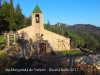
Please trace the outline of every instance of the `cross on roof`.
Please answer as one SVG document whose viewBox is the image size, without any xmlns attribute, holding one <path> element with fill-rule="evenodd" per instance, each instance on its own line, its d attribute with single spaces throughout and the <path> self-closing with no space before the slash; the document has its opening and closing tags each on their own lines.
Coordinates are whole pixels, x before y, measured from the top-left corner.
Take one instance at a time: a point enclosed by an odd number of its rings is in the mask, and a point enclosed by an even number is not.
<svg viewBox="0 0 100 75">
<path fill-rule="evenodd" d="M 36 1 L 36 5 L 38 5 L 38 3 Z"/>
</svg>

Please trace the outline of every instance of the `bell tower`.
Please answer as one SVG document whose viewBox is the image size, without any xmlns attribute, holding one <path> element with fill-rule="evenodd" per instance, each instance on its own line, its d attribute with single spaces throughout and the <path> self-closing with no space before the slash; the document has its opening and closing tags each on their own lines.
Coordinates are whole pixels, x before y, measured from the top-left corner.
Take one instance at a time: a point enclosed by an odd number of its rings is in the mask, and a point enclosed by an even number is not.
<svg viewBox="0 0 100 75">
<path fill-rule="evenodd" d="M 40 6 L 36 5 L 32 13 L 32 25 L 34 28 L 36 32 L 37 33 L 41 33 L 42 34 L 44 27 L 43 20 L 43 16 L 42 12 L 39 7 Z"/>
</svg>

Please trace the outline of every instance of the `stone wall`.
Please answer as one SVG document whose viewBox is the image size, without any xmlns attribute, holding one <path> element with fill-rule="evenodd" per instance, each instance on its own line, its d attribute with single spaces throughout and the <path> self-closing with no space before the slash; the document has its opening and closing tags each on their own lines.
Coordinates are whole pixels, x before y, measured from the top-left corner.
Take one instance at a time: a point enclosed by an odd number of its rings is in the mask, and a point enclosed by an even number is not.
<svg viewBox="0 0 100 75">
<path fill-rule="evenodd" d="M 43 39 L 48 40 L 48 41 L 51 45 L 53 49 L 53 50 L 58 51 L 65 50 L 69 50 L 70 48 L 70 39 L 61 35 L 57 34 L 47 30 L 44 30 L 44 32 Z"/>
<path fill-rule="evenodd" d="M 81 54 L 69 54 L 63 55 L 61 54 L 57 55 L 53 55 L 39 56 L 35 55 L 37 56 L 31 56 L 33 52 L 34 52 L 36 51 L 32 48 L 31 48 L 30 44 L 28 47 L 28 45 L 24 43 L 25 44 L 23 48 L 23 44 L 22 46 L 13 45 L 11 48 L 10 47 L 8 51 L 7 49 L 7 54 L 11 55 L 12 56 L 18 57 L 19 58 L 25 56 L 26 59 L 27 57 L 27 56 L 32 59 L 38 59 L 42 62 L 44 63 L 42 64 L 48 64 L 47 66 L 51 68 L 58 68 L 56 67 L 61 68 L 69 68 L 67 69 L 72 68 L 76 68 L 80 71 L 86 72 L 85 73 L 90 71 L 90 73 L 96 74 L 93 72 L 99 72 L 100 75 L 100 52 L 87 53 Z"/>
<path fill-rule="evenodd" d="M 70 39 L 58 34 L 52 32 L 44 29 L 43 31 L 39 31 L 41 32 L 40 34 L 39 32 L 38 27 L 30 26 L 25 28 L 24 28 L 20 30 L 18 30 L 18 32 L 19 34 L 24 33 L 25 34 L 24 38 L 25 36 L 25 39 L 30 40 L 28 39 L 32 39 L 33 42 L 37 42 L 37 40 L 42 40 L 40 39 L 41 37 L 43 41 L 44 40 L 47 40 L 50 45 L 51 46 L 53 50 L 58 51 L 65 50 L 69 50 L 70 48 Z M 39 33 L 39 37 L 36 35 Z M 41 36 L 41 34 L 43 34 L 42 38 Z"/>
<path fill-rule="evenodd" d="M 38 59 L 42 60 L 40 61 L 45 61 L 46 62 L 51 64 L 49 65 L 54 65 L 54 64 L 59 66 L 60 65 L 61 65 L 62 63 L 63 67 L 68 68 L 73 68 L 77 67 L 79 69 L 83 70 L 84 72 L 89 71 L 91 71 L 92 74 L 94 70 L 95 71 L 99 72 L 100 75 L 100 52 L 96 52 L 94 53 L 90 53 L 78 54 L 74 55 L 76 54 L 70 55 L 72 54 L 62 55 L 48 56 L 38 57 Z M 34 56 L 33 59 L 35 58 Z M 62 68 L 61 66 L 60 68 Z"/>
<path fill-rule="evenodd" d="M 30 27 L 26 27 L 17 31 L 20 37 L 21 35 L 21 33 L 25 33 L 26 34 L 25 38 L 28 39 L 32 37 L 35 33 L 34 32 L 34 27 L 32 26 L 28 26 Z"/>
</svg>

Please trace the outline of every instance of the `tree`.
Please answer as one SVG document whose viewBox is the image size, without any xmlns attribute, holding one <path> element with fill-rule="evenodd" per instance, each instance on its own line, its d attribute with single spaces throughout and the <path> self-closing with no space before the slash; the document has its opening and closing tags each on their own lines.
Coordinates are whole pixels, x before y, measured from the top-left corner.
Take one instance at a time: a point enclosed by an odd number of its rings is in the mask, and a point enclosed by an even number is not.
<svg viewBox="0 0 100 75">
<path fill-rule="evenodd" d="M 30 26 L 31 24 L 31 20 L 32 22 L 31 17 L 30 15 L 29 17 L 25 17 L 24 20 L 24 24 L 25 26 L 24 27 Z"/>
<path fill-rule="evenodd" d="M 1 6 L 0 11 L 0 32 L 4 31 L 8 31 L 9 29 L 9 19 L 10 13 L 9 15 L 10 11 L 10 4 L 6 1 L 4 0 L 4 1 Z"/>
<path fill-rule="evenodd" d="M 97 47 L 99 44 L 99 42 L 92 36 L 90 34 L 86 40 L 87 44 L 87 47 L 91 50 L 95 51 Z"/>
<path fill-rule="evenodd" d="M 17 30 L 23 28 L 24 26 L 24 19 L 25 17 L 22 13 L 20 6 L 20 4 L 18 3 L 15 9 L 14 15 L 15 21 L 17 28 L 16 27 Z"/>
<path fill-rule="evenodd" d="M 50 22 L 48 20 L 47 25 L 47 29 L 51 30 L 50 29 Z"/>
<path fill-rule="evenodd" d="M 13 4 L 12 0 L 10 0 L 10 15 L 9 22 L 9 26 L 10 30 L 16 30 L 16 25 L 14 21 L 14 11 Z"/>
<path fill-rule="evenodd" d="M 31 25 L 31 16 L 29 17 L 25 17 L 22 13 L 19 3 L 17 4 L 16 8 L 13 8 L 13 4 L 12 0 L 10 0 L 10 3 L 9 3 L 5 0 L 4 1 L 1 6 L 0 8 L 0 34 L 3 34 L 1 32 L 4 31 L 17 30 L 27 26 Z"/>
<path fill-rule="evenodd" d="M 88 33 L 81 33 L 81 37 L 83 37 L 84 41 L 85 42 L 84 47 L 89 49 L 95 51 L 96 49 L 99 45 L 99 43 L 97 39 L 93 36 Z"/>
</svg>

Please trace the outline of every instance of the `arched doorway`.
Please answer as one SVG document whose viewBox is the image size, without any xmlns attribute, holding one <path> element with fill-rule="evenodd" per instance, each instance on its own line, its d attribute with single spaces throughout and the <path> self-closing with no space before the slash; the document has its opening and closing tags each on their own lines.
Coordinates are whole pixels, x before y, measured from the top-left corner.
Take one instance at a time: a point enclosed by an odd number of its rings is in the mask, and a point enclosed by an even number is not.
<svg viewBox="0 0 100 75">
<path fill-rule="evenodd" d="M 40 54 L 43 55 L 46 53 L 46 44 L 44 43 L 39 43 L 40 50 Z"/>
</svg>

